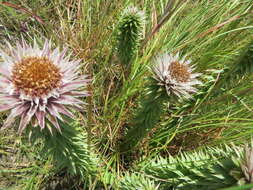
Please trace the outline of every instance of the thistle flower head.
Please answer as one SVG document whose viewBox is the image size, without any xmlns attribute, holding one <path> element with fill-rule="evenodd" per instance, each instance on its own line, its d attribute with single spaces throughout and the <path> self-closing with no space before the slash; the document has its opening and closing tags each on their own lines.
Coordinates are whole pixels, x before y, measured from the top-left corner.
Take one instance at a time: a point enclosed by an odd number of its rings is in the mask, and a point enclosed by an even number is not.
<svg viewBox="0 0 253 190">
<path fill-rule="evenodd" d="M 180 98 L 190 98 L 192 93 L 195 93 L 197 90 L 194 86 L 202 83 L 198 80 L 196 78 L 202 74 L 197 73 L 193 73 L 194 69 L 194 67 L 190 65 L 191 61 L 184 58 L 180 60 L 179 57 L 179 53 L 174 56 L 170 54 L 164 54 L 157 57 L 156 58 L 153 67 L 154 78 L 158 81 L 158 85 L 164 86 L 168 95 L 171 96 L 171 95 L 175 95 Z"/>
<path fill-rule="evenodd" d="M 35 126 L 40 126 L 41 129 L 45 128 L 47 123 L 52 125 L 60 131 L 60 127 L 58 123 L 59 119 L 63 121 L 63 115 L 74 117 L 70 110 L 71 109 L 82 109 L 83 102 L 78 98 L 88 96 L 88 94 L 84 88 L 86 87 L 89 81 L 85 75 L 82 76 L 78 75 L 78 70 L 80 66 L 80 60 L 70 60 L 70 55 L 66 57 L 66 49 L 59 51 L 59 48 L 52 50 L 50 41 L 45 41 L 43 48 L 40 48 L 35 40 L 33 46 L 28 44 L 22 40 L 22 43 L 17 43 L 16 48 L 7 43 L 8 47 L 8 51 L 0 50 L 0 54 L 3 60 L 3 61 L 0 65 L 0 111 L 12 110 L 9 115 L 2 128 L 6 128 L 10 126 L 14 123 L 15 119 L 19 119 L 19 132 L 21 132 L 25 129 L 27 125 L 31 123 Z"/>
<path fill-rule="evenodd" d="M 252 183 L 253 181 L 253 148 L 246 145 L 244 151 L 245 149 L 245 153 L 244 158 L 241 164 L 241 168 L 245 177 L 245 178 L 248 183 Z"/>
</svg>

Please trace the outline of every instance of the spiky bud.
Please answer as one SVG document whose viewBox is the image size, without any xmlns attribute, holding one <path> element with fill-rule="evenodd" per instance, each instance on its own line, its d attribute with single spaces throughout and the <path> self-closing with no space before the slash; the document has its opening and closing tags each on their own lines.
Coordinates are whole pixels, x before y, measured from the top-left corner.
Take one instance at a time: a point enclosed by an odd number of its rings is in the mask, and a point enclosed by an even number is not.
<svg viewBox="0 0 253 190">
<path fill-rule="evenodd" d="M 138 10 L 136 7 L 130 6 L 123 13 L 121 17 L 118 25 L 117 44 L 118 57 L 123 64 L 129 64 L 130 61 L 135 57 L 138 50 L 139 45 L 143 35 L 144 23 L 144 14 L 143 12 Z"/>
</svg>

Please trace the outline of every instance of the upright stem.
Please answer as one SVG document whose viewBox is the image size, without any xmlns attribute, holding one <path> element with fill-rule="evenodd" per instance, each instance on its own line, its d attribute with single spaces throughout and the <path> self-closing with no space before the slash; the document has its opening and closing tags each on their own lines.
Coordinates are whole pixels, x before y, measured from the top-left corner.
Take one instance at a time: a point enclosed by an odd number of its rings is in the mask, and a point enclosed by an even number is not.
<svg viewBox="0 0 253 190">
<path fill-rule="evenodd" d="M 91 134 L 92 117 L 92 96 L 88 96 L 90 97 L 87 97 L 88 105 L 87 115 L 88 117 L 86 130 L 87 132 L 87 137 L 88 143 L 87 141 L 88 145 L 88 150 L 90 150 Z M 92 92 L 92 88 L 90 84 L 88 87 L 89 92 Z"/>
<path fill-rule="evenodd" d="M 143 97 L 141 104 L 138 110 L 137 111 L 135 118 L 133 120 L 133 126 L 128 130 L 126 136 L 125 134 L 124 140 L 120 147 L 123 152 L 129 151 L 136 147 L 156 125 L 159 121 L 160 117 L 163 112 L 163 104 L 166 99 L 167 99 L 167 95 L 165 96 L 164 92 L 157 92 L 159 91 L 159 87 L 155 86 L 151 86 L 149 93 L 146 97 Z"/>
<path fill-rule="evenodd" d="M 94 154 L 93 156 L 90 149 L 89 149 L 86 135 L 81 133 L 74 125 L 75 125 L 73 120 L 68 120 L 70 121 L 65 123 L 60 121 L 59 120 L 59 124 L 61 128 L 61 133 L 54 129 L 53 134 L 46 128 L 42 131 L 36 128 L 32 128 L 30 129 L 33 134 L 31 137 L 32 142 L 36 142 L 39 138 L 43 140 L 43 148 L 40 153 L 47 158 L 48 155 L 52 156 L 58 170 L 64 169 L 66 168 L 68 173 L 72 175 L 77 175 L 82 177 L 92 175 L 94 175 L 96 171 L 96 165 L 94 161 Z"/>
</svg>

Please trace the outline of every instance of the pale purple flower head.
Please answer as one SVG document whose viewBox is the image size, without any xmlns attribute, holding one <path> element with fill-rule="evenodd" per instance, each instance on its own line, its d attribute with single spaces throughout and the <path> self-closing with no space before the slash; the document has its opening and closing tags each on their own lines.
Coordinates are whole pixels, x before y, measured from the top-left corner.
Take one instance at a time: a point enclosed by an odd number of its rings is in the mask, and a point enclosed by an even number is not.
<svg viewBox="0 0 253 190">
<path fill-rule="evenodd" d="M 80 60 L 70 60 L 70 55 L 66 55 L 66 48 L 62 51 L 57 48 L 51 51 L 51 45 L 50 41 L 46 40 L 43 47 L 40 49 L 35 39 L 33 45 L 28 45 L 23 39 L 21 43 L 17 43 L 16 48 L 7 43 L 8 47 L 7 50 L 0 50 L 0 55 L 3 61 L 0 65 L 0 111 L 5 111 L 10 110 L 8 117 L 2 127 L 2 129 L 9 127 L 13 124 L 16 119 L 19 120 L 19 134 L 31 123 L 34 127 L 38 126 L 42 129 L 48 126 L 51 132 L 51 126 L 53 126 L 60 131 L 61 130 L 58 121 L 60 120 L 64 122 L 64 116 L 73 117 L 71 110 L 75 109 L 82 110 L 84 102 L 79 99 L 80 97 L 84 97 L 89 95 L 85 88 L 90 80 L 88 79 L 86 75 L 79 75 L 78 71 L 80 70 Z"/>
<path fill-rule="evenodd" d="M 197 89 L 193 86 L 197 85 L 202 84 L 198 79 L 197 81 L 197 77 L 201 75 L 200 73 L 194 73 L 194 66 L 190 65 L 191 61 L 190 60 L 186 60 L 184 56 L 180 61 L 179 54 L 174 55 L 168 54 L 163 54 L 155 58 L 153 68 L 154 78 L 158 81 L 158 85 L 164 86 L 168 95 L 171 96 L 171 95 L 175 95 L 180 98 L 191 98 L 192 94 L 197 92 Z"/>
</svg>

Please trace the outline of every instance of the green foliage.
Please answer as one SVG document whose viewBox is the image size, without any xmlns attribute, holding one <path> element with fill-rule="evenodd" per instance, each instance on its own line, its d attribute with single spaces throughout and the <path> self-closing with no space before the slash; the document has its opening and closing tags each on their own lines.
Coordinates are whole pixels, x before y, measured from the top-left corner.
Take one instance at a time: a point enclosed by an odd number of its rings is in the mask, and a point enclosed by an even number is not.
<svg viewBox="0 0 253 190">
<path fill-rule="evenodd" d="M 125 136 L 124 137 L 123 142 L 121 146 L 121 149 L 123 152 L 132 150 L 155 126 L 160 119 L 161 114 L 164 112 L 164 103 L 168 98 L 167 94 L 166 94 L 165 90 L 161 90 L 161 89 L 155 80 L 150 78 L 148 81 L 150 83 L 146 90 L 146 92 L 141 99 L 141 102 L 139 108 L 135 113 L 136 114 L 131 124 L 131 128 L 127 131 Z"/>
<path fill-rule="evenodd" d="M 237 184 L 240 184 L 240 180 L 244 178 L 243 172 L 241 171 L 240 166 L 243 153 L 243 149 L 239 147 L 230 146 L 226 146 L 222 148 L 207 148 L 203 150 L 197 151 L 190 153 L 184 153 L 176 157 L 169 156 L 167 159 L 161 157 L 151 160 L 146 160 L 139 164 L 137 168 L 143 174 L 156 181 L 157 184 L 160 183 L 160 189 L 183 189 L 202 190 L 200 189 L 216 190 L 221 188 L 230 187 Z"/>
<path fill-rule="evenodd" d="M 143 12 L 139 11 L 136 7 L 129 6 L 129 7 L 125 9 L 119 21 L 118 27 L 117 42 L 117 49 L 119 58 L 122 63 L 126 65 L 129 65 L 130 63 L 135 57 L 138 51 L 138 47 L 140 46 L 140 42 L 143 37 L 143 33 L 145 17 Z"/>
<path fill-rule="evenodd" d="M 233 88 L 244 82 L 245 80 L 249 80 L 251 75 L 252 75 L 253 69 L 253 43 L 251 42 L 248 44 L 239 52 L 237 57 L 238 57 L 230 67 L 225 69 L 226 71 L 225 75 L 222 78 L 219 82 L 216 88 L 232 89 Z"/>
<path fill-rule="evenodd" d="M 251 42 L 247 47 L 246 46 L 242 52 L 241 51 L 240 57 L 236 65 L 234 73 L 231 74 L 237 74 L 241 76 L 248 74 L 252 74 L 253 70 L 253 43 Z"/>
<path fill-rule="evenodd" d="M 48 157 L 52 157 L 55 163 L 58 170 L 67 169 L 67 173 L 71 175 L 78 175 L 82 177 L 82 178 L 86 177 L 90 177 L 91 175 L 95 175 L 96 169 L 96 156 L 90 150 L 88 146 L 87 138 L 84 133 L 77 128 L 77 124 L 73 122 L 68 124 L 60 122 L 60 125 L 62 129 L 62 132 L 53 131 L 53 135 L 46 129 L 41 132 L 41 131 L 34 130 L 30 131 L 31 141 L 36 142 L 40 137 L 42 140 L 43 147 L 41 151 L 41 155 L 46 159 Z"/>
<path fill-rule="evenodd" d="M 250 190 L 248 189 L 253 187 L 253 184 L 247 184 L 249 185 L 245 185 L 237 187 L 232 187 L 221 189 L 222 190 Z"/>
<path fill-rule="evenodd" d="M 127 173 L 121 180 L 119 189 L 124 190 L 134 190 L 138 189 L 145 190 L 157 190 L 159 189 L 159 185 L 155 185 L 154 181 L 153 181 L 149 179 L 144 177 L 144 176 L 137 174 L 131 174 Z"/>
<path fill-rule="evenodd" d="M 7 190 L 15 189 L 20 190 L 22 189 L 27 190 L 34 189 L 38 189 L 46 183 L 48 178 L 53 177 L 55 170 L 52 166 L 52 159 L 44 159 L 44 157 L 40 157 L 41 145 L 42 144 L 38 143 L 31 145 L 25 137 L 21 138 L 20 136 L 17 136 L 15 131 L 11 129 L 8 133 L 2 132 L 0 135 L 0 189 L 9 189 Z"/>
</svg>

